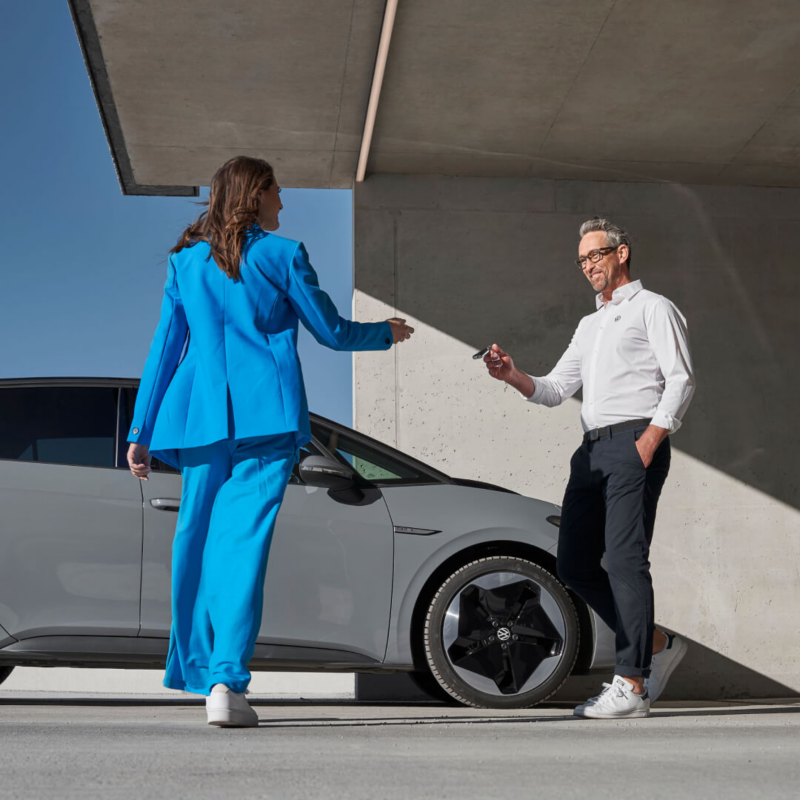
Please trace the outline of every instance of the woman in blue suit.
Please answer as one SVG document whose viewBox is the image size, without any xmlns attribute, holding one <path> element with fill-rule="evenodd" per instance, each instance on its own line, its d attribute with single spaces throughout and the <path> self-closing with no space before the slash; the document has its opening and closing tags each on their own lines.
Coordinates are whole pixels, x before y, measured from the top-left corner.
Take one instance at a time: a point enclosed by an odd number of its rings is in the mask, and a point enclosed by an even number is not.
<svg viewBox="0 0 800 800">
<path fill-rule="evenodd" d="M 279 226 L 280 190 L 270 165 L 262 160 L 240 156 L 225 163 L 212 178 L 207 211 L 186 230 L 170 254 L 161 315 L 143 372 L 129 435 L 128 461 L 134 476 L 147 481 L 152 455 L 180 469 L 184 483 L 173 548 L 172 625 L 164 686 L 205 695 L 209 725 L 255 726 L 258 719 L 243 695 L 250 680 L 248 665 L 260 627 L 266 566 L 274 524 L 300 447 L 311 439 L 308 409 L 297 347 L 298 321 L 302 322 L 320 343 L 338 351 L 385 350 L 414 333 L 401 318 L 373 324 L 344 320 L 319 284 L 303 244 L 274 235 Z"/>
</svg>

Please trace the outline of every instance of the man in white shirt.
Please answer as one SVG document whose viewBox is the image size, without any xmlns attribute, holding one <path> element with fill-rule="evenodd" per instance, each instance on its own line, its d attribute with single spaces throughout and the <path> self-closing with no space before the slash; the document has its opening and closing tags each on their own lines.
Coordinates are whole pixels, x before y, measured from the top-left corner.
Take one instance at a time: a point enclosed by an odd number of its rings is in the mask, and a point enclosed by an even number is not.
<svg viewBox="0 0 800 800">
<path fill-rule="evenodd" d="M 608 220 L 596 218 L 581 225 L 578 264 L 597 293 L 597 311 L 581 319 L 569 346 L 549 376 L 533 378 L 515 367 L 513 359 L 496 344 L 484 358 L 490 375 L 515 387 L 528 401 L 554 407 L 583 387 L 582 421 L 585 441 L 572 457 L 570 477 L 563 500 L 558 550 L 558 576 L 616 632 L 617 661 L 614 680 L 600 694 L 575 709 L 575 716 L 598 718 L 645 717 L 687 649 L 685 640 L 655 629 L 649 556 L 658 499 L 670 466 L 669 434 L 677 430 L 694 392 L 694 379 L 684 317 L 668 299 L 646 290 L 630 276 L 631 248 L 628 233 Z M 605 552 L 606 568 L 600 566 Z"/>
</svg>

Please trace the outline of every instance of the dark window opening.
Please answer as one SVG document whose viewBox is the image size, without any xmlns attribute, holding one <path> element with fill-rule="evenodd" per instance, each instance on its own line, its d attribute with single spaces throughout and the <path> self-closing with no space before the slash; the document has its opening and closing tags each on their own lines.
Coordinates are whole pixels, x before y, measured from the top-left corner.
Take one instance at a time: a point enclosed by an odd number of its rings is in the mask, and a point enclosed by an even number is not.
<svg viewBox="0 0 800 800">
<path fill-rule="evenodd" d="M 102 467 L 113 467 L 115 463 L 115 436 L 117 416 L 117 389 L 112 387 L 15 387 L 0 390 L 0 459 Z"/>
</svg>

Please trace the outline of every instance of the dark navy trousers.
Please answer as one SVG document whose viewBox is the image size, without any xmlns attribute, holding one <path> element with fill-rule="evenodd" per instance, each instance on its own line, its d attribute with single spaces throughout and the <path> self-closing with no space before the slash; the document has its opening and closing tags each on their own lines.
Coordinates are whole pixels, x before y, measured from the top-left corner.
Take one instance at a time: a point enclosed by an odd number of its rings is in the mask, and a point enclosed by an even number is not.
<svg viewBox="0 0 800 800">
<path fill-rule="evenodd" d="M 562 507 L 558 549 L 558 573 L 561 580 L 595 611 L 616 634 L 616 674 L 625 677 L 649 677 L 654 623 L 654 604 L 649 557 L 658 500 L 669 470 L 671 456 L 669 437 L 659 446 L 649 467 L 645 468 L 635 444 L 646 426 L 589 442 L 584 442 L 571 458 L 571 472 Z M 600 565 L 605 552 L 605 569 Z"/>
</svg>

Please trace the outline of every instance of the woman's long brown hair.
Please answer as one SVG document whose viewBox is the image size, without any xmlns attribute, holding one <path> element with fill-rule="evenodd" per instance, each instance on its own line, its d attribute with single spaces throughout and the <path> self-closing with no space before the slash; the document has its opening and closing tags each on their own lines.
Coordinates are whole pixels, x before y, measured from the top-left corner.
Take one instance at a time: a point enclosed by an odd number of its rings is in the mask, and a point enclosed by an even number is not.
<svg viewBox="0 0 800 800">
<path fill-rule="evenodd" d="M 170 253 L 176 253 L 201 241 L 209 242 L 211 254 L 219 268 L 236 281 L 240 279 L 240 267 L 244 243 L 248 232 L 257 220 L 259 192 L 270 188 L 274 180 L 273 168 L 265 160 L 242 156 L 238 156 L 231 159 L 220 167 L 211 180 L 209 198 L 205 203 L 207 209 L 183 233 Z"/>
</svg>

